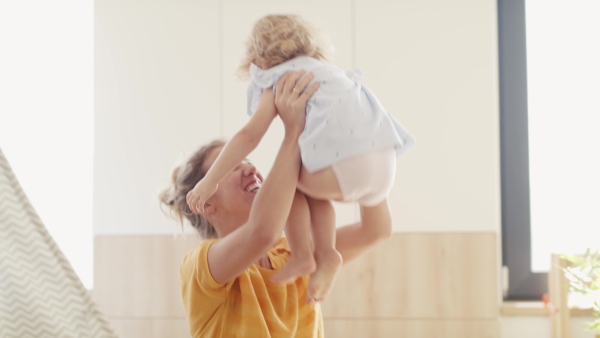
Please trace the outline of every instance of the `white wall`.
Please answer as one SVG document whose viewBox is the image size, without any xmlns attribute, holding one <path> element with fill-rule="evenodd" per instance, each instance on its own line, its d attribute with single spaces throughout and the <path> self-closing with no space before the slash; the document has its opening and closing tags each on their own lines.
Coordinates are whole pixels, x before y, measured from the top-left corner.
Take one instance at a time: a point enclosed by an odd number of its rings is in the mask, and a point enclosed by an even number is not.
<svg viewBox="0 0 600 338">
<path fill-rule="evenodd" d="M 159 211 L 158 192 L 167 182 L 172 168 L 184 153 L 209 140 L 222 135 L 220 58 L 219 11 L 216 1 L 135 1 L 108 0 L 95 2 L 95 131 L 94 188 L 94 234 L 132 234 L 171 233 L 175 227 Z"/>
<path fill-rule="evenodd" d="M 383 103 L 417 138 L 417 146 L 399 159 L 397 180 L 391 195 L 395 231 L 421 232 L 499 231 L 500 219 L 496 2 L 489 0 L 418 1 L 338 0 L 296 2 L 267 0 L 249 2 L 240 0 L 166 1 L 106 0 L 96 2 L 94 220 L 95 234 L 135 234 L 172 233 L 174 224 L 162 215 L 158 207 L 157 193 L 167 182 L 171 167 L 198 146 L 216 137 L 229 137 L 245 123 L 245 83 L 234 77 L 233 72 L 243 50 L 243 43 L 254 21 L 268 12 L 294 12 L 303 15 L 322 29 L 336 47 L 336 64 L 347 69 L 358 67 L 364 71 L 364 82 L 373 89 Z M 264 174 L 269 171 L 282 135 L 281 124 L 277 122 L 251 157 Z M 345 206 L 338 211 L 338 223 L 346 223 L 357 218 L 355 206 Z"/>
<path fill-rule="evenodd" d="M 243 43 L 254 21 L 268 12 L 292 12 L 301 14 L 321 28 L 329 37 L 336 49 L 335 63 L 346 69 L 362 68 L 365 81 L 384 104 L 417 138 L 417 146 L 399 159 L 397 180 L 390 198 L 394 214 L 394 230 L 402 232 L 500 232 L 500 189 L 496 2 L 492 0 L 431 0 L 427 1 L 357 0 L 318 0 L 309 1 L 269 0 L 246 1 L 240 0 L 152 0 L 104 0 L 95 2 L 95 104 L 94 229 L 96 235 L 161 234 L 174 232 L 173 223 L 162 215 L 158 207 L 157 192 L 167 184 L 171 168 L 198 146 L 217 137 L 229 137 L 247 121 L 245 84 L 232 75 L 243 50 Z M 511 318 L 502 319 L 502 338 L 550 337 L 548 318 Z M 277 122 L 251 157 L 264 174 L 268 172 L 282 135 L 281 124 Z M 343 223 L 357 219 L 356 207 L 343 206 L 338 209 L 338 222 Z M 574 319 L 573 337 L 584 337 L 582 319 Z"/>
</svg>

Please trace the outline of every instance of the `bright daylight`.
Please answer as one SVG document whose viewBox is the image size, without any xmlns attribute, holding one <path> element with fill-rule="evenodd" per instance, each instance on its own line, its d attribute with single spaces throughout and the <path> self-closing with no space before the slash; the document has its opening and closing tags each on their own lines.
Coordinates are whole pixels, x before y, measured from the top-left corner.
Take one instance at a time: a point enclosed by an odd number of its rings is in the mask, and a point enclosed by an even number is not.
<svg viewBox="0 0 600 338">
<path fill-rule="evenodd" d="M 93 258 L 92 193 L 93 120 L 93 1 L 60 0 L 56 1 L 3 1 L 0 5 L 0 40 L 4 51 L 0 56 L 0 87 L 3 93 L 0 102 L 0 145 L 24 191 L 43 223 L 86 287 L 92 289 Z"/>
<path fill-rule="evenodd" d="M 527 0 L 526 5 L 527 35 L 529 138 L 532 239 L 532 270 L 537 271 L 548 271 L 550 264 L 549 253 L 582 253 L 587 248 L 600 248 L 600 227 L 600 160 L 598 148 L 600 137 L 598 130 L 600 123 L 600 45 L 598 35 L 600 31 L 600 2 L 595 0 L 559 1 Z"/>
</svg>

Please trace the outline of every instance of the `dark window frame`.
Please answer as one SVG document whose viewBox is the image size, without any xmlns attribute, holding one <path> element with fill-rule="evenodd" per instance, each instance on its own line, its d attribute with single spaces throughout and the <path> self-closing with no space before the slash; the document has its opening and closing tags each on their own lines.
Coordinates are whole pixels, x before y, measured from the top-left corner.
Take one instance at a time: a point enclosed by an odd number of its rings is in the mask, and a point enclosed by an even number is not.
<svg viewBox="0 0 600 338">
<path fill-rule="evenodd" d="M 526 33 L 525 0 L 498 0 L 499 75 L 500 87 L 501 180 L 502 222 L 502 264 L 508 268 L 508 289 L 504 299 L 511 300 L 541 300 L 542 294 L 547 292 L 547 273 L 535 273 L 531 271 L 531 235 L 528 128 Z"/>
</svg>

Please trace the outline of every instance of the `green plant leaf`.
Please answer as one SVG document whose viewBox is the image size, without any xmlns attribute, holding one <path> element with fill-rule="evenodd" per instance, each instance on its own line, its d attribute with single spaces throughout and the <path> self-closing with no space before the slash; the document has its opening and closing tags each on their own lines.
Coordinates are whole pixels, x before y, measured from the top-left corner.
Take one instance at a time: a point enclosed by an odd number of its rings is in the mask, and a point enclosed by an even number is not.
<svg viewBox="0 0 600 338">
<path fill-rule="evenodd" d="M 568 267 L 560 268 L 564 273 L 569 282 L 569 291 L 593 298 L 593 316 L 598 319 L 591 323 L 588 328 L 593 331 L 600 331 L 600 250 L 597 249 L 593 251 L 589 247 L 583 255 L 571 256 L 573 255 L 561 255 L 560 257 L 571 263 Z"/>
</svg>

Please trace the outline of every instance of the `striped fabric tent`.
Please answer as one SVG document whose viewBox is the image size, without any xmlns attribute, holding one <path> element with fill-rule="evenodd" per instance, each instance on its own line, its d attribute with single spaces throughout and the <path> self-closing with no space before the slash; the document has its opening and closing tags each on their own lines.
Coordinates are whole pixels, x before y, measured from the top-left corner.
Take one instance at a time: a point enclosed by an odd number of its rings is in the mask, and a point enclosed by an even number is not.
<svg viewBox="0 0 600 338">
<path fill-rule="evenodd" d="M 107 321 L 98 308 L 65 257 L 49 234 L 29 202 L 13 173 L 0 148 L 0 338 L 111 338 L 116 336 Z"/>
</svg>

